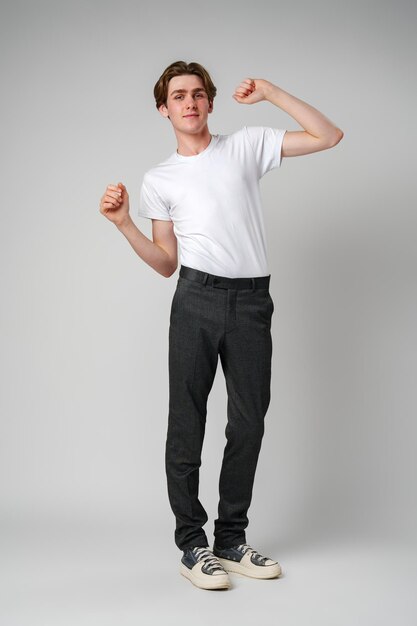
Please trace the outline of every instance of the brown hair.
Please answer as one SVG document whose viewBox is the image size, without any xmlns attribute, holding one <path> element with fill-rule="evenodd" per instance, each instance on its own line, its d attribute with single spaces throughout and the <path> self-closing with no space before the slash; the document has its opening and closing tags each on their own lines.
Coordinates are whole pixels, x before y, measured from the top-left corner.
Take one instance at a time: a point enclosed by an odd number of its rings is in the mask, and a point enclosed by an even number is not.
<svg viewBox="0 0 417 626">
<path fill-rule="evenodd" d="M 207 93 L 209 102 L 212 102 L 217 92 L 217 90 L 207 70 L 201 65 L 195 62 L 187 63 L 183 61 L 176 61 L 168 66 L 161 75 L 154 87 L 154 94 L 157 110 L 162 104 L 166 105 L 168 93 L 168 86 L 170 79 L 174 77 L 188 74 L 200 77 Z"/>
</svg>

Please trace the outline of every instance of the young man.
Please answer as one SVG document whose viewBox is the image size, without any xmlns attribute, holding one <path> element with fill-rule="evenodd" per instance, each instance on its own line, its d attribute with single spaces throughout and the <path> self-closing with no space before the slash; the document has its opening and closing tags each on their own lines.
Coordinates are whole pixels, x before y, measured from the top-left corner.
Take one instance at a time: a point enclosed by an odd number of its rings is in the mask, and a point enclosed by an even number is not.
<svg viewBox="0 0 417 626">
<path fill-rule="evenodd" d="M 305 130 L 293 131 L 263 127 L 244 127 L 229 135 L 212 135 L 208 128 L 208 115 L 212 112 L 216 89 L 207 71 L 200 64 L 178 61 L 167 67 L 155 85 L 154 92 L 157 109 L 172 125 L 177 141 L 177 150 L 166 160 L 146 172 L 141 189 L 139 215 L 152 219 L 152 242 L 137 228 L 129 216 L 129 196 L 123 183 L 108 186 L 101 200 L 100 211 L 118 227 L 141 258 L 163 276 L 170 277 L 177 269 L 177 240 L 180 244 L 181 266 L 170 314 L 169 341 L 169 409 L 166 448 L 166 469 L 169 500 L 176 519 L 175 543 L 183 553 L 179 571 L 198 587 L 209 589 L 230 588 L 229 572 L 237 572 L 255 578 L 272 578 L 281 575 L 279 562 L 262 555 L 246 542 L 247 512 L 251 502 L 254 477 L 264 429 L 264 420 L 270 401 L 271 360 L 272 354 L 271 322 L 274 306 L 269 290 L 270 276 L 259 186 L 259 179 L 271 169 L 280 167 L 283 157 L 302 155 L 334 147 L 341 139 L 344 133 L 313 107 L 266 80 L 245 78 L 232 95 L 238 104 L 253 104 L 266 100 L 291 115 Z M 219 355 L 225 377 L 228 397 L 226 436 L 227 440 L 220 474 L 218 518 L 214 522 L 215 545 L 210 549 L 203 527 L 209 518 L 198 497 L 199 471 L 205 429 L 208 397 L 213 384 Z"/>
</svg>

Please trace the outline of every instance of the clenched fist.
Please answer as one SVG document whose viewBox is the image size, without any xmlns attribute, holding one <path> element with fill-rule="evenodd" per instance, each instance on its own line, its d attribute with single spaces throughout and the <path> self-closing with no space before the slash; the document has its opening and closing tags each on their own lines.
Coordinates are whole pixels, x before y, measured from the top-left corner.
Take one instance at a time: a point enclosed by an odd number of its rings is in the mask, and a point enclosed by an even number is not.
<svg viewBox="0 0 417 626">
<path fill-rule="evenodd" d="M 100 201 L 100 212 L 117 226 L 130 219 L 129 212 L 129 196 L 125 186 L 120 182 L 116 185 L 108 185 Z"/>
<path fill-rule="evenodd" d="M 256 79 L 246 78 L 237 86 L 232 97 L 239 103 L 246 104 L 253 104 L 267 99 L 268 91 L 274 86 L 269 81 L 262 79 Z"/>
</svg>

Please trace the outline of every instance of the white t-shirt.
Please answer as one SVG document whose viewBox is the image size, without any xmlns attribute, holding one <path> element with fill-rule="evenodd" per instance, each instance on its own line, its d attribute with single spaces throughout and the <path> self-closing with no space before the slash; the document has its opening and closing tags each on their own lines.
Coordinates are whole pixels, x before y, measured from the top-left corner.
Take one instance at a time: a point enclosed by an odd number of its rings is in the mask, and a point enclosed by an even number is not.
<svg viewBox="0 0 417 626">
<path fill-rule="evenodd" d="M 229 135 L 214 135 L 206 149 L 197 155 L 183 156 L 175 152 L 167 159 L 145 173 L 140 194 L 138 216 L 171 221 L 180 247 L 180 264 L 220 276 L 235 277 L 250 277 L 265 276 L 269 274 L 266 240 L 259 183 L 260 178 L 271 169 L 281 166 L 282 157 L 281 153 L 282 143 L 286 130 L 266 127 L 245 127 Z"/>
</svg>

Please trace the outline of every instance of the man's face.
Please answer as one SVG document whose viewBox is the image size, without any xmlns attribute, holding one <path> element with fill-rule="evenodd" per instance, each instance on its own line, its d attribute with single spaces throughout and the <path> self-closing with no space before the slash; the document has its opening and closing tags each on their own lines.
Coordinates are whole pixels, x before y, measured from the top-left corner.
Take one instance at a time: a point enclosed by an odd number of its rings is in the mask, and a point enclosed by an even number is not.
<svg viewBox="0 0 417 626">
<path fill-rule="evenodd" d="M 201 78 L 195 75 L 183 75 L 174 77 L 170 80 L 168 85 L 167 104 L 159 106 L 159 110 L 164 117 L 168 117 L 176 130 L 188 134 L 196 134 L 202 131 L 205 127 L 207 123 L 208 113 L 211 113 L 213 109 L 213 103 L 209 104 L 208 97 L 202 82 Z"/>
</svg>

